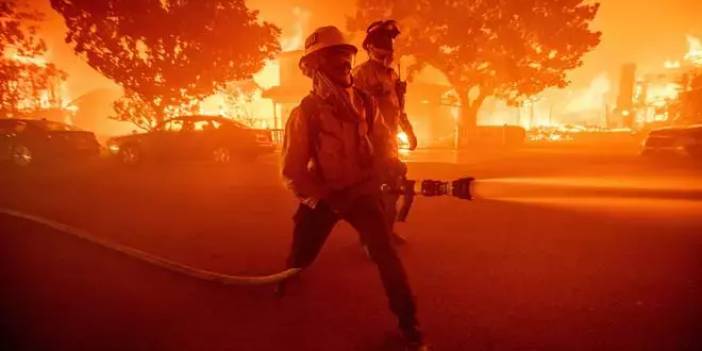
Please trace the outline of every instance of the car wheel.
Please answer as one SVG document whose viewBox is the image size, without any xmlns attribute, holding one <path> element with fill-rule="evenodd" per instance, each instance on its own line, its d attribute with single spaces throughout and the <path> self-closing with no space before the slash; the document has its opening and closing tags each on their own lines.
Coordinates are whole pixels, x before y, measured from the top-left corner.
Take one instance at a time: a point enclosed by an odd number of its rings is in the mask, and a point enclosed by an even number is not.
<svg viewBox="0 0 702 351">
<path fill-rule="evenodd" d="M 120 150 L 118 155 L 121 163 L 127 166 L 135 166 L 141 163 L 142 159 L 142 155 L 141 151 L 137 146 L 131 145 L 124 145 Z"/>
<path fill-rule="evenodd" d="M 214 149 L 211 155 L 213 163 L 214 162 L 217 164 L 227 164 L 231 163 L 232 159 L 232 157 L 231 150 L 228 148 L 223 146 L 219 146 Z"/>
<path fill-rule="evenodd" d="M 27 146 L 19 144 L 21 145 L 15 145 L 12 149 L 11 160 L 14 165 L 20 167 L 27 167 L 31 165 L 34 160 L 34 156 L 31 150 Z"/>
</svg>

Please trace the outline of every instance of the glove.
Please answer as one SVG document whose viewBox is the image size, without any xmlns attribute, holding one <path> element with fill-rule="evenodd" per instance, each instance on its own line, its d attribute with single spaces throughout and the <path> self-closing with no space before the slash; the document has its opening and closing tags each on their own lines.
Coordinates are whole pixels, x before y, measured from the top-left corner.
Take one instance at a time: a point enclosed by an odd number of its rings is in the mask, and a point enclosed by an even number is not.
<svg viewBox="0 0 702 351">
<path fill-rule="evenodd" d="M 400 126 L 407 136 L 409 145 L 409 150 L 414 150 L 417 148 L 418 142 L 417 138 L 413 130 L 411 123 L 410 123 L 406 113 L 402 113 L 400 117 Z"/>
<path fill-rule="evenodd" d="M 408 171 L 407 165 L 398 158 L 393 157 L 389 158 L 380 159 L 377 164 L 376 169 L 382 178 L 391 178 L 402 177 L 406 175 Z"/>
<path fill-rule="evenodd" d="M 416 136 L 413 131 L 410 130 L 409 133 L 406 133 L 408 137 L 409 145 L 409 150 L 413 151 L 417 148 L 418 144 L 418 141 Z"/>
</svg>

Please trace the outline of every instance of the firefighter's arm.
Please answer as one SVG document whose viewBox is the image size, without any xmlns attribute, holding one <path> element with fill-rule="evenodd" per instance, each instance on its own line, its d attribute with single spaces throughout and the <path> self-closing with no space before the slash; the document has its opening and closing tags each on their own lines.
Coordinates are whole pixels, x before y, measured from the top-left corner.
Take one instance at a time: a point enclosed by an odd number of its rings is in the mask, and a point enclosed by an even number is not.
<svg viewBox="0 0 702 351">
<path fill-rule="evenodd" d="M 382 84 L 379 84 L 377 77 L 373 75 L 373 71 L 369 70 L 367 66 L 362 65 L 354 68 L 353 73 L 353 82 L 355 87 L 363 91 L 367 94 L 374 97 L 382 96 L 386 93 L 384 92 Z"/>
<path fill-rule="evenodd" d="M 417 146 L 417 138 L 412 126 L 405 111 L 405 103 L 407 88 L 407 83 L 401 80 L 397 72 L 393 71 L 392 74 L 393 81 L 395 82 L 395 92 L 399 102 L 400 106 L 399 126 L 402 131 L 407 135 L 409 143 L 409 150 L 415 150 Z"/>
<path fill-rule="evenodd" d="M 382 116 L 375 100 L 376 99 L 371 99 L 373 107 L 372 110 L 374 114 L 372 119 L 373 127 L 369 136 L 373 145 L 375 154 L 385 156 L 394 154 L 395 144 L 392 142 L 396 136 L 392 134 L 391 130 L 386 124 Z"/>
<path fill-rule="evenodd" d="M 409 142 L 409 150 L 415 150 L 417 146 L 418 142 L 416 135 L 414 132 L 412 125 L 408 118 L 407 114 L 403 111 L 400 115 L 399 121 L 399 125 L 403 132 L 407 135 Z"/>
<path fill-rule="evenodd" d="M 353 83 L 355 87 L 367 93 L 368 94 L 372 94 L 369 90 L 370 88 L 367 76 L 361 66 L 358 66 L 353 69 L 352 73 L 353 79 Z"/>
<path fill-rule="evenodd" d="M 300 108 L 295 108 L 291 113 L 286 126 L 282 155 L 282 176 L 287 187 L 304 202 L 313 205 L 328 195 L 328 191 L 310 171 L 308 166 L 313 157 L 313 152 L 309 132 L 309 116 L 306 116 L 302 113 Z"/>
</svg>

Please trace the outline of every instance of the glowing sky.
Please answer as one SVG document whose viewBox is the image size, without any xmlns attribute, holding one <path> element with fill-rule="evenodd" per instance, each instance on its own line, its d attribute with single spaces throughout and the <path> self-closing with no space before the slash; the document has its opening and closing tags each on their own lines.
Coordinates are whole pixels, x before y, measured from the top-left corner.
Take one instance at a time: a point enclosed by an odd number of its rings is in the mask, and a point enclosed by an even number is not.
<svg viewBox="0 0 702 351">
<path fill-rule="evenodd" d="M 616 90 L 616 81 L 620 64 L 627 62 L 637 62 L 642 71 L 658 70 L 666 59 L 680 59 L 687 50 L 686 35 L 702 36 L 702 0 L 603 0 L 601 10 L 595 24 L 596 28 L 603 31 L 603 40 L 600 46 L 585 58 L 585 65 L 572 73 L 573 87 L 577 88 L 590 86 L 595 78 L 604 74 L 613 81 L 612 91 Z M 295 46 L 290 40 L 298 31 L 308 32 L 315 26 L 332 23 L 341 26 L 345 26 L 345 16 L 354 10 L 354 1 L 298 0 L 248 0 L 249 7 L 260 9 L 263 18 L 279 25 L 283 30 L 284 43 Z M 110 82 L 95 72 L 80 59 L 74 56 L 71 49 L 63 42 L 65 28 L 61 17 L 50 9 L 49 0 L 28 0 L 33 5 L 47 13 L 47 20 L 43 27 L 53 60 L 70 74 L 69 88 L 74 96 L 96 88 L 112 86 Z"/>
</svg>

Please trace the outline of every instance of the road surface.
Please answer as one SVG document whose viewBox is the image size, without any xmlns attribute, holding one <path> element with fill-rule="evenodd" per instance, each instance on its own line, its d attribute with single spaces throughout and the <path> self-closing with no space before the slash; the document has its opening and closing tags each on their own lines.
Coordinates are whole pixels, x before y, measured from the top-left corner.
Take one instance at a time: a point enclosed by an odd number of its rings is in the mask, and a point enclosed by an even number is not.
<svg viewBox="0 0 702 351">
<path fill-rule="evenodd" d="M 645 161 L 632 154 L 540 151 L 478 157 L 442 151 L 424 151 L 409 155 L 411 177 L 448 179 L 469 174 L 494 185 L 506 180 L 522 185 L 518 194 L 494 193 L 472 203 L 449 198 L 417 199 L 409 223 L 398 226 L 411 242 L 400 250 L 416 294 L 425 331 L 435 350 L 699 350 L 702 346 L 702 215 L 702 168 L 689 160 Z M 338 226 L 317 262 L 289 287 L 289 295 L 278 301 L 269 287 L 224 287 L 169 273 L 26 221 L 0 216 L 0 348 L 16 350 L 364 350 L 400 350 L 400 343 L 375 270 L 358 247 L 356 234 L 345 223 Z M 0 206 L 25 211 L 85 229 L 102 238 L 205 269 L 234 274 L 269 273 L 281 269 L 290 240 L 291 215 L 297 203 L 280 184 L 275 157 L 247 165 L 224 167 L 179 164 L 150 166 L 129 170 L 104 162 L 91 166 L 2 173 L 0 177 Z M 543 191 L 544 184 L 557 182 L 566 190 L 559 193 Z M 626 189 L 626 193 L 594 191 L 603 187 Z M 572 185 L 587 190 L 566 191 Z"/>
</svg>

